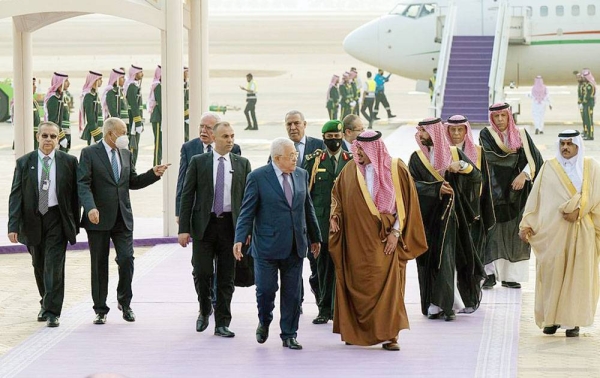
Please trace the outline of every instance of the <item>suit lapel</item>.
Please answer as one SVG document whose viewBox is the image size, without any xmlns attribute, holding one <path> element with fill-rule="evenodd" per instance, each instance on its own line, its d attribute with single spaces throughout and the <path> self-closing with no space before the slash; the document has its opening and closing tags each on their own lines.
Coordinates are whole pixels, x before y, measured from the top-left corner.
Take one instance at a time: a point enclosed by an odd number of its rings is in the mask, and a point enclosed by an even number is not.
<svg viewBox="0 0 600 378">
<path fill-rule="evenodd" d="M 105 166 L 110 177 L 113 177 L 113 183 L 114 181 L 114 177 L 110 160 L 109 159 L 104 146 L 104 142 L 99 142 L 101 143 L 98 143 L 92 147 L 95 151 L 99 158 Z"/>
<path fill-rule="evenodd" d="M 232 180 L 232 185 L 231 192 L 232 199 L 234 198 L 234 194 L 238 193 L 240 189 L 242 176 L 244 172 L 238 157 L 231 153 L 229 155 L 233 171 Z"/>
<path fill-rule="evenodd" d="M 268 170 L 266 175 L 267 180 L 269 183 L 277 193 L 279 193 L 280 197 L 287 203 L 287 199 L 285 197 L 282 186 L 279 182 L 277 175 L 273 167 L 269 163 L 268 168 Z"/>
<path fill-rule="evenodd" d="M 119 156 L 121 164 L 121 169 L 119 173 L 119 178 L 118 182 L 120 183 L 123 179 L 125 176 L 123 172 L 125 171 L 125 168 L 129 169 L 129 161 L 126 159 L 125 159 L 121 150 L 122 149 L 117 149 Z M 112 173 L 112 164 L 111 166 L 111 175 Z"/>
<path fill-rule="evenodd" d="M 38 197 L 39 193 L 38 168 L 39 160 L 39 156 L 37 150 L 30 154 L 30 156 L 28 160 L 26 168 L 28 171 L 30 181 L 34 186 L 34 190 L 36 194 L 36 202 L 40 201 Z"/>
<path fill-rule="evenodd" d="M 214 157 L 212 152 L 210 152 L 208 157 L 205 162 L 208 176 L 206 181 L 210 182 L 209 188 L 209 195 L 208 202 L 212 205 L 214 201 L 214 195 L 215 197 L 214 190 L 215 183 L 214 180 L 214 176 L 213 161 Z"/>
<path fill-rule="evenodd" d="M 300 200 L 300 179 L 301 181 L 300 176 L 298 172 L 298 168 L 289 176 L 294 178 L 292 179 L 293 183 L 293 195 L 292 206 Z"/>
</svg>

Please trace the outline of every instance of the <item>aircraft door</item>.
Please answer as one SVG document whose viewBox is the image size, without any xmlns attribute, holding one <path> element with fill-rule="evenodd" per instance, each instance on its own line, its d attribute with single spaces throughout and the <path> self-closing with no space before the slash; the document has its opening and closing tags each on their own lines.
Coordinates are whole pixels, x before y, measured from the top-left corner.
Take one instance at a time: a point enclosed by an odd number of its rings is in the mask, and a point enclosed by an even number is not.
<svg viewBox="0 0 600 378">
<path fill-rule="evenodd" d="M 482 35 L 494 35 L 496 29 L 497 23 L 498 11 L 500 0 L 481 0 L 482 24 Z"/>
</svg>

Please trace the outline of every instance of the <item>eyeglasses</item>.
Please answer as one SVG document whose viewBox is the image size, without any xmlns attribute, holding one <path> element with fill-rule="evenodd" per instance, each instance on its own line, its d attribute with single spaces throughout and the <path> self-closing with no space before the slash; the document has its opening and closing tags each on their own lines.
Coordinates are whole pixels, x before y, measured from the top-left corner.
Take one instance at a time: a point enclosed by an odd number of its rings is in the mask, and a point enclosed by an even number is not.
<svg viewBox="0 0 600 378">
<path fill-rule="evenodd" d="M 361 133 L 364 131 L 364 127 L 363 129 L 355 129 L 351 130 L 354 132 Z"/>
<path fill-rule="evenodd" d="M 286 157 L 290 160 L 297 160 L 299 153 L 297 152 L 293 152 L 288 155 L 289 156 L 281 155 L 276 155 L 282 157 Z"/>
<path fill-rule="evenodd" d="M 41 138 L 44 139 L 45 139 L 49 138 L 53 140 L 58 138 L 58 135 L 56 134 L 47 134 L 43 133 L 45 134 L 41 134 Z"/>
<path fill-rule="evenodd" d="M 209 131 L 211 131 L 214 129 L 212 128 L 214 127 L 210 126 L 204 124 L 201 124 L 200 127 L 200 129 L 205 129 Z"/>
</svg>

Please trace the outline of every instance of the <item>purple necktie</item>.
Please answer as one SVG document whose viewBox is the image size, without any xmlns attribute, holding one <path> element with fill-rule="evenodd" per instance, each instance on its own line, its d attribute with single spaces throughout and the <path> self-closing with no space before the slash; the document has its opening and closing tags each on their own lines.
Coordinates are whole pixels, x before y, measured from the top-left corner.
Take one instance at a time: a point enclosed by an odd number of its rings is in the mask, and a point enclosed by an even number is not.
<svg viewBox="0 0 600 378">
<path fill-rule="evenodd" d="M 291 186 L 289 180 L 289 173 L 282 173 L 283 177 L 283 187 L 285 196 L 290 207 L 292 207 L 292 197 L 293 199 Z"/>
<path fill-rule="evenodd" d="M 217 216 L 222 215 L 223 211 L 224 181 L 224 157 L 220 156 L 218 160 L 219 160 L 218 166 L 215 186 L 214 191 L 215 189 L 214 208 L 214 212 Z"/>
</svg>

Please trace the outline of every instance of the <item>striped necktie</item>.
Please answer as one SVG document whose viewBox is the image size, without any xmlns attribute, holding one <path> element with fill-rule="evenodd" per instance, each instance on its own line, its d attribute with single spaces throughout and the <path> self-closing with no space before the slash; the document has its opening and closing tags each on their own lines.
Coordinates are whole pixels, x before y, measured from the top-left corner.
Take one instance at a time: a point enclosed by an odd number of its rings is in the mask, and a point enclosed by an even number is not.
<svg viewBox="0 0 600 378">
<path fill-rule="evenodd" d="M 49 190 L 49 174 L 50 168 L 49 163 L 50 157 L 46 155 L 43 159 L 43 166 L 40 183 L 39 190 L 39 202 L 38 207 L 39 211 L 42 215 L 46 214 L 48 210 Z"/>
</svg>

